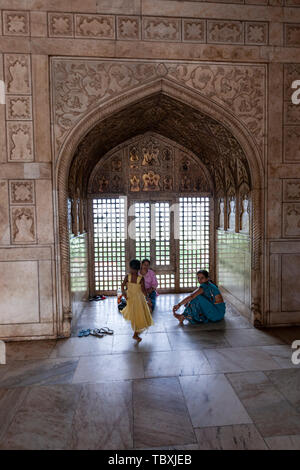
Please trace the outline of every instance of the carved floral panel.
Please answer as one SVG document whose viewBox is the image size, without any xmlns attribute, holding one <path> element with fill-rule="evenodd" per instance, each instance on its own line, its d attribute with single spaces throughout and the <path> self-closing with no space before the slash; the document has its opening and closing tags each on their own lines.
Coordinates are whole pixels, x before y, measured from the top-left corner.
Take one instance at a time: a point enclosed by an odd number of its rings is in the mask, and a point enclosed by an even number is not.
<svg viewBox="0 0 300 470">
<path fill-rule="evenodd" d="M 285 127 L 284 132 L 284 162 L 300 162 L 300 126 L 291 126 L 289 127 Z"/>
<path fill-rule="evenodd" d="M 6 114 L 7 120 L 32 120 L 32 109 L 31 96 L 27 95 L 8 95 L 6 99 Z"/>
<path fill-rule="evenodd" d="M 300 179 L 287 179 L 283 180 L 283 201 L 286 202 L 300 202 Z"/>
<path fill-rule="evenodd" d="M 206 40 L 206 24 L 205 20 L 197 19 L 183 19 L 182 22 L 183 40 L 186 42 L 197 42 L 204 43 Z"/>
<path fill-rule="evenodd" d="M 284 67 L 284 98 L 285 100 L 290 102 L 291 100 L 291 96 L 294 90 L 292 89 L 291 85 L 294 80 L 298 80 L 300 76 L 300 64 L 285 64 Z"/>
<path fill-rule="evenodd" d="M 31 244 L 36 242 L 36 231 L 35 210 L 35 206 L 12 206 L 11 209 L 11 224 L 12 244 Z"/>
<path fill-rule="evenodd" d="M 28 36 L 30 32 L 29 25 L 29 13 L 24 11 L 3 11 L 3 34 L 13 36 Z"/>
<path fill-rule="evenodd" d="M 300 162 L 300 107 L 291 103 L 291 96 L 294 91 L 291 86 L 293 81 L 298 80 L 300 75 L 300 64 L 284 64 L 284 126 L 283 130 L 284 140 L 284 162 Z"/>
<path fill-rule="evenodd" d="M 268 43 L 268 23 L 258 22 L 247 22 L 246 25 L 246 44 L 252 44 L 263 45 Z"/>
<path fill-rule="evenodd" d="M 143 18 L 143 39 L 147 40 L 158 41 L 181 41 L 181 28 L 180 19 L 174 18 L 145 17 L 147 18 Z"/>
<path fill-rule="evenodd" d="M 35 198 L 34 181 L 30 180 L 10 180 L 10 204 L 34 204 Z"/>
<path fill-rule="evenodd" d="M 300 106 L 295 105 L 291 102 L 287 102 L 285 103 L 284 116 L 284 124 L 289 125 L 300 125 Z"/>
<path fill-rule="evenodd" d="M 235 21 L 211 20 L 207 20 L 207 43 L 220 43 L 242 44 L 244 41 L 244 24 L 239 21 Z"/>
<path fill-rule="evenodd" d="M 284 38 L 286 47 L 287 46 L 299 47 L 300 45 L 300 24 L 285 24 L 285 30 Z"/>
<path fill-rule="evenodd" d="M 9 121 L 7 124 L 7 141 L 8 161 L 25 161 L 33 161 L 34 159 L 33 145 L 32 124 L 31 122 L 20 121 Z"/>
<path fill-rule="evenodd" d="M 136 16 L 118 16 L 117 19 L 117 38 L 119 39 L 130 40 L 139 40 L 141 36 L 141 30 L 140 17 Z"/>
<path fill-rule="evenodd" d="M 5 73 L 6 93 L 11 94 L 27 94 L 31 93 L 31 83 L 30 60 L 30 56 L 25 54 L 6 54 L 4 62 Z"/>
<path fill-rule="evenodd" d="M 300 237 L 300 203 L 289 204 L 285 203 L 283 205 L 283 237 Z"/>
<path fill-rule="evenodd" d="M 115 20 L 114 16 L 104 15 L 86 15 L 88 14 L 80 15 L 79 14 L 75 16 L 75 35 L 79 37 L 86 37 L 104 39 L 115 39 Z"/>
<path fill-rule="evenodd" d="M 50 37 L 73 37 L 74 33 L 73 15 L 66 13 L 48 13 L 48 31 Z"/>
</svg>

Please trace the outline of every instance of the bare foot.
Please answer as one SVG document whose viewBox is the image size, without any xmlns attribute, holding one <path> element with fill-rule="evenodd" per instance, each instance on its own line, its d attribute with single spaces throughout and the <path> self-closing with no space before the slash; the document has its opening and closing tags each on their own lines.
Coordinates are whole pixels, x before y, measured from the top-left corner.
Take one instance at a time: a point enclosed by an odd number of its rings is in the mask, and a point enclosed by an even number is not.
<svg viewBox="0 0 300 470">
<path fill-rule="evenodd" d="M 173 314 L 176 319 L 178 320 L 181 325 L 183 325 L 184 317 L 185 319 L 184 315 L 180 314 L 176 314 L 175 311 Z"/>
<path fill-rule="evenodd" d="M 142 341 L 142 339 L 136 332 L 133 336 L 133 340 L 134 338 L 138 343 Z"/>
</svg>

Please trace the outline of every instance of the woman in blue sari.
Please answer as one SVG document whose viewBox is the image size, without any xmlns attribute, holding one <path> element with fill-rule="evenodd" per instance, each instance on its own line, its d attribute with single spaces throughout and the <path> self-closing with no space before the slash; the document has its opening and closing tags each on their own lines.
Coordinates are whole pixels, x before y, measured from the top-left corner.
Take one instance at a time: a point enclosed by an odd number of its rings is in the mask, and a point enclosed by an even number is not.
<svg viewBox="0 0 300 470">
<path fill-rule="evenodd" d="M 181 325 L 186 318 L 191 324 L 195 324 L 221 321 L 224 317 L 226 307 L 221 294 L 217 286 L 209 280 L 209 276 L 208 272 L 204 270 L 197 271 L 198 280 L 200 284 L 200 287 L 173 307 L 173 313 Z M 176 311 L 183 305 L 186 305 L 183 314 L 177 314 Z"/>
</svg>

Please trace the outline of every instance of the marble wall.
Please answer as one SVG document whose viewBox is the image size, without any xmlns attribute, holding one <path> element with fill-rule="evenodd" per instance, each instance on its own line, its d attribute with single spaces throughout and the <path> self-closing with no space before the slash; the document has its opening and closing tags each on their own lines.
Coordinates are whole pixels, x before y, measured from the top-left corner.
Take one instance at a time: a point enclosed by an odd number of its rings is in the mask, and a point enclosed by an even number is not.
<svg viewBox="0 0 300 470">
<path fill-rule="evenodd" d="M 259 203 L 261 210 L 260 218 L 254 222 L 262 227 L 260 245 L 250 246 L 256 257 L 255 279 L 260 279 L 262 294 L 256 307 L 262 312 L 263 325 L 300 323 L 299 274 L 300 214 L 300 106 L 291 104 L 291 82 L 300 78 L 300 0 L 232 0 L 228 1 L 120 0 L 88 0 L 84 2 L 63 0 L 0 0 L 0 79 L 5 81 L 6 105 L 0 104 L 0 337 L 15 339 L 53 337 L 69 334 L 70 311 L 62 306 L 61 288 L 67 281 L 66 266 L 61 266 L 60 234 L 58 221 L 56 161 L 67 136 L 94 105 L 99 107 L 102 100 L 124 93 L 164 76 L 186 88 L 193 88 L 232 113 L 251 135 L 260 155 L 261 185 L 265 192 Z M 61 85 L 67 89 L 65 101 L 61 100 L 55 109 L 53 86 L 67 69 L 54 70 L 51 61 L 61 67 L 58 58 L 106 61 L 114 61 L 115 68 L 110 67 L 110 88 L 101 96 L 106 77 L 101 70 L 90 69 L 98 95 L 96 101 L 89 84 L 88 91 L 81 77 L 77 87 L 66 78 Z M 230 244 L 242 260 L 247 248 L 240 246 L 241 235 L 219 233 L 220 278 L 230 271 L 232 261 L 226 250 Z M 253 95 L 249 101 L 238 98 L 239 72 L 228 81 L 222 78 L 229 70 L 239 70 L 250 79 L 249 89 Z M 245 268 L 243 277 L 244 291 L 224 280 L 224 286 L 240 300 L 249 305 L 248 273 Z M 148 61 L 157 64 L 154 78 Z M 172 64 L 188 63 L 189 67 L 172 68 Z M 64 94 L 61 89 L 55 89 L 56 94 Z M 136 65 L 124 67 L 130 61 Z"/>
<path fill-rule="evenodd" d="M 70 241 L 70 266 L 71 288 L 71 296 L 73 321 L 75 324 L 84 307 L 84 301 L 88 299 L 88 266 L 87 243 L 87 234 L 83 234 L 75 237 L 71 234 Z"/>
<path fill-rule="evenodd" d="M 217 283 L 225 289 L 225 293 L 228 292 L 247 307 L 243 311 L 250 317 L 251 299 L 251 265 L 250 242 L 249 234 L 238 233 L 231 231 L 226 231 L 219 229 L 217 232 Z"/>
</svg>

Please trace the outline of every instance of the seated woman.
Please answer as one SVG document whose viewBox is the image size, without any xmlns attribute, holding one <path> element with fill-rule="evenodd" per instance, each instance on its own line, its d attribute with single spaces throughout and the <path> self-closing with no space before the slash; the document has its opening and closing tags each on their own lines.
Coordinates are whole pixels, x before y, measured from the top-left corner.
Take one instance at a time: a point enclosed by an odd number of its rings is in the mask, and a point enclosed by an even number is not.
<svg viewBox="0 0 300 470">
<path fill-rule="evenodd" d="M 173 313 L 181 325 L 186 318 L 191 324 L 207 323 L 208 321 L 215 322 L 222 320 L 225 314 L 225 304 L 218 288 L 214 283 L 209 280 L 208 272 L 204 270 L 197 271 L 198 282 L 200 283 L 200 287 L 176 305 L 173 308 Z M 184 312 L 180 314 L 175 313 L 182 305 L 186 305 Z"/>
<path fill-rule="evenodd" d="M 158 284 L 158 282 L 155 273 L 151 268 L 150 270 L 150 260 L 145 258 L 142 262 L 141 267 L 139 274 L 143 276 L 144 278 L 145 286 L 147 293 L 147 295 L 151 303 L 150 308 L 151 306 L 151 308 L 152 313 L 154 309 L 156 304 L 157 291 L 156 291 Z"/>
</svg>

